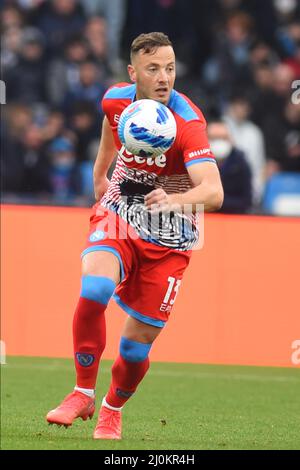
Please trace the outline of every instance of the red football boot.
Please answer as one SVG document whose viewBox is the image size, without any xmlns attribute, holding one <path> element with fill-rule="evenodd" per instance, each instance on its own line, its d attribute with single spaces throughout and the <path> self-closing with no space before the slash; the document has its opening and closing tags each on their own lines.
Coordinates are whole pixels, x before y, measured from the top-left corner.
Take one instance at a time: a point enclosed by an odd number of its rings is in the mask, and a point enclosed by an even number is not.
<svg viewBox="0 0 300 470">
<path fill-rule="evenodd" d="M 122 418 L 121 411 L 112 410 L 103 405 L 100 409 L 98 420 L 96 427 L 94 431 L 94 436 L 93 434 L 94 439 L 108 439 L 121 440 L 121 432 Z"/>
<path fill-rule="evenodd" d="M 91 398 L 88 396 L 78 391 L 74 391 L 68 395 L 58 407 L 48 412 L 46 419 L 49 424 L 63 425 L 67 427 L 71 425 L 75 419 L 80 417 L 84 420 L 87 420 L 87 418 L 92 418 L 95 411 L 95 398 Z"/>
</svg>

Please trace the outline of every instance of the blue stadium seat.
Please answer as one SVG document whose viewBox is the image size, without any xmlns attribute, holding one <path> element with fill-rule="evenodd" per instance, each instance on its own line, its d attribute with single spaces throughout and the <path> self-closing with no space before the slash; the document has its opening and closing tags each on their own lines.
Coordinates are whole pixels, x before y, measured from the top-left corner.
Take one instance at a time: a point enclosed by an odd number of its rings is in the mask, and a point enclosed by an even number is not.
<svg viewBox="0 0 300 470">
<path fill-rule="evenodd" d="M 82 193 L 83 195 L 89 197 L 94 197 L 94 193 L 93 174 L 93 170 L 94 162 L 90 161 L 85 161 L 80 164 L 80 173 L 81 177 Z"/>
<path fill-rule="evenodd" d="M 277 173 L 267 181 L 263 202 L 263 208 L 266 213 L 274 215 L 300 216 L 300 174 L 294 173 Z"/>
</svg>

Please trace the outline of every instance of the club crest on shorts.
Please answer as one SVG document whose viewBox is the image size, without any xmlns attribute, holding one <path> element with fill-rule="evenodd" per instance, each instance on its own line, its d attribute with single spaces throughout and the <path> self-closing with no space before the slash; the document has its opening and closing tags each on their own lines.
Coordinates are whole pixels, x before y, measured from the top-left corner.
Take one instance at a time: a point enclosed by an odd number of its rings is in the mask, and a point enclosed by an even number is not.
<svg viewBox="0 0 300 470">
<path fill-rule="evenodd" d="M 77 351 L 76 356 L 76 358 L 79 364 L 84 367 L 88 367 L 92 365 L 94 361 L 95 358 L 94 355 L 86 353 L 78 353 Z"/>
<path fill-rule="evenodd" d="M 105 237 L 105 232 L 104 232 L 100 230 L 95 230 L 89 237 L 89 241 L 92 242 L 96 242 L 104 239 Z"/>
</svg>

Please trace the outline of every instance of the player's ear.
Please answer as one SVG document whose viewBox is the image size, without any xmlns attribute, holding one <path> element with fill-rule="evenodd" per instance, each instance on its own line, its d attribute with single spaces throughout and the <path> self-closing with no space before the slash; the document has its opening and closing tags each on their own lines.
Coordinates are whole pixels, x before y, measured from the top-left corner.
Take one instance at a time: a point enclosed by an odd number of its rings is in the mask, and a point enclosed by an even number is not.
<svg viewBox="0 0 300 470">
<path fill-rule="evenodd" d="M 131 81 L 134 83 L 136 82 L 136 73 L 133 65 L 129 64 L 127 67 L 128 73 Z"/>
</svg>

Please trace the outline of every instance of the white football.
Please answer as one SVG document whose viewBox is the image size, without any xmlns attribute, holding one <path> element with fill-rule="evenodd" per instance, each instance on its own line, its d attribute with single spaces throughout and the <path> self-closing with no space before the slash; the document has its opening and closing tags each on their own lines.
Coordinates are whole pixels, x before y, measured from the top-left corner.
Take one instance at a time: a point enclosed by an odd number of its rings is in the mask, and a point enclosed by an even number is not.
<svg viewBox="0 0 300 470">
<path fill-rule="evenodd" d="M 161 103 L 150 99 L 142 99 L 132 103 L 124 109 L 120 117 L 118 125 L 118 134 L 121 142 L 127 151 L 135 155 L 143 157 L 155 157 L 164 153 L 169 150 L 175 140 L 177 131 L 175 118 L 169 109 Z"/>
</svg>

